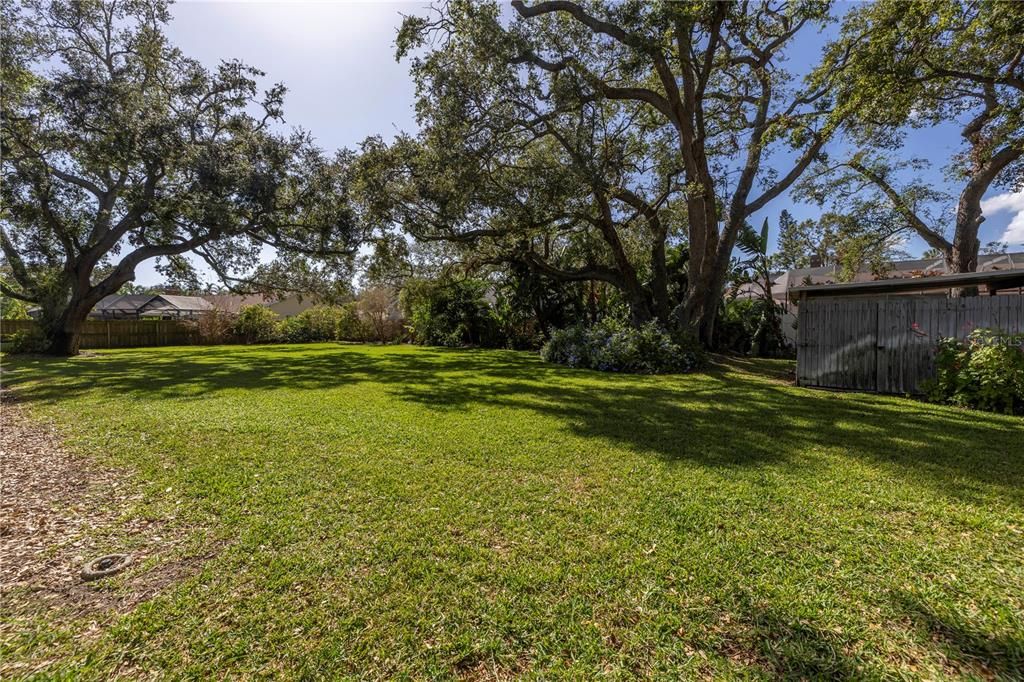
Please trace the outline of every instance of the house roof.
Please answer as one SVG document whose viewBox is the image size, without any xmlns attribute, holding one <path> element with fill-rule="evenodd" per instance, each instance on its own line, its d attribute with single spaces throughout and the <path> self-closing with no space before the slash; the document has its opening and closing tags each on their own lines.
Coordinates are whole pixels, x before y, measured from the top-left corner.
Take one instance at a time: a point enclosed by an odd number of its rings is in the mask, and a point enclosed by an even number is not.
<svg viewBox="0 0 1024 682">
<path fill-rule="evenodd" d="M 172 308 L 184 311 L 201 311 L 212 310 L 214 307 L 210 302 L 201 297 L 193 296 L 167 295 L 161 294 L 152 298 L 156 299 L 160 299 L 167 304 L 153 307 L 166 308 Z"/>
<path fill-rule="evenodd" d="M 917 259 L 891 262 L 887 264 L 886 274 L 889 278 L 910 277 L 916 272 L 926 272 L 946 273 L 945 259 L 941 258 Z M 1024 252 L 1011 252 L 1013 253 L 983 254 L 978 255 L 977 272 L 995 270 L 1024 269 Z M 838 268 L 833 265 L 827 266 L 791 269 L 788 273 L 788 280 L 791 286 L 798 286 L 806 277 L 812 280 L 824 277 L 834 277 L 838 275 Z M 857 274 L 864 277 L 872 276 L 868 271 L 862 271 Z"/>
<path fill-rule="evenodd" d="M 203 296 L 215 309 L 231 313 L 237 313 L 244 307 L 251 305 L 270 305 L 274 300 L 259 294 L 211 294 Z"/>
<path fill-rule="evenodd" d="M 120 295 L 114 294 L 102 298 L 93 308 L 94 311 L 108 311 L 135 312 L 154 298 L 152 294 L 140 294 Z"/>
<path fill-rule="evenodd" d="M 166 310 L 186 311 L 191 312 L 213 310 L 212 304 L 200 297 L 171 295 L 136 294 L 120 295 L 115 294 L 104 297 L 94 306 L 93 311 L 101 313 L 108 312 L 136 313 L 145 308 L 153 311 Z"/>
<path fill-rule="evenodd" d="M 1007 270 L 1003 270 L 918 277 L 904 277 L 864 282 L 852 282 L 836 284 L 823 284 L 793 287 L 789 289 L 790 300 L 797 300 L 803 297 L 842 296 L 873 294 L 879 295 L 906 292 L 918 292 L 972 286 L 984 285 L 991 291 L 1010 288 L 1024 287 L 1024 269 Z"/>
</svg>

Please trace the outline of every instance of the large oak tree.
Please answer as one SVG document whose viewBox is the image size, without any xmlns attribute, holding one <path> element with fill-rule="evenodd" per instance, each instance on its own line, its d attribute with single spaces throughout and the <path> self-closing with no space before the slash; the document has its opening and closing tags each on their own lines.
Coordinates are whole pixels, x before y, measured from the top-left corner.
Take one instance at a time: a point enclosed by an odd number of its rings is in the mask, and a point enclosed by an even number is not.
<svg viewBox="0 0 1024 682">
<path fill-rule="evenodd" d="M 167 43 L 161 29 L 169 17 L 163 0 L 4 1 L 2 8 L 2 201 L 0 241 L 7 275 L 2 285 L 4 295 L 36 304 L 53 354 L 77 354 L 82 325 L 93 305 L 134 278 L 139 263 L 156 257 L 173 267 L 189 269 L 184 253 L 196 254 L 225 277 L 255 267 L 264 247 L 343 260 L 351 258 L 354 228 L 347 200 L 345 164 L 326 159 L 302 132 L 281 133 L 283 86 L 258 91 L 259 71 L 230 60 L 211 72 Z"/>
<path fill-rule="evenodd" d="M 430 70 L 432 60 L 449 68 L 491 75 L 504 68 L 506 83 L 531 86 L 546 109 L 520 113 L 522 126 L 557 112 L 580 112 L 593 103 L 623 107 L 609 117 L 613 122 L 643 112 L 637 121 L 653 140 L 667 141 L 672 159 L 662 169 L 678 168 L 681 178 L 679 227 L 684 229 L 690 257 L 686 298 L 670 313 L 675 324 L 695 331 L 709 344 L 736 240 L 748 217 L 787 190 L 817 156 L 836 128 L 828 97 L 834 74 L 803 85 L 783 68 L 784 55 L 797 35 L 828 19 L 828 2 L 667 2 L 585 3 L 557 0 L 527 4 L 517 0 L 512 3 L 519 19 L 503 30 L 493 29 L 495 11 L 456 1 L 438 8 L 437 18 L 407 20 L 400 35 L 400 48 L 421 46 L 434 31 L 445 34 L 413 69 L 419 81 L 430 80 L 428 88 L 421 88 L 420 119 L 428 135 L 437 122 L 436 112 L 464 113 L 464 100 L 440 69 Z M 503 97 L 491 97 L 499 108 L 505 104 Z"/>
<path fill-rule="evenodd" d="M 365 146 L 360 162 L 366 178 L 389 177 L 376 187 L 363 186 L 361 194 L 374 208 L 368 213 L 400 227 L 421 242 L 446 244 L 449 256 L 472 269 L 529 270 L 536 277 L 562 285 L 579 282 L 599 282 L 614 289 L 638 324 L 655 318 L 667 324 L 671 312 L 666 254 L 673 196 L 679 194 L 678 172 L 662 172 L 656 160 L 641 152 L 648 144 L 629 130 L 635 122 L 630 116 L 610 121 L 603 107 L 595 103 L 571 114 L 522 110 L 495 127 L 494 134 L 445 136 L 443 143 L 432 138 L 440 132 L 436 127 L 419 139 L 403 138 L 386 147 L 376 140 Z M 458 129 L 479 124 L 484 110 L 490 126 L 496 123 L 494 106 L 486 105 L 459 117 Z M 516 112 L 518 106 L 535 107 L 537 100 L 504 98 L 502 102 Z"/>
</svg>

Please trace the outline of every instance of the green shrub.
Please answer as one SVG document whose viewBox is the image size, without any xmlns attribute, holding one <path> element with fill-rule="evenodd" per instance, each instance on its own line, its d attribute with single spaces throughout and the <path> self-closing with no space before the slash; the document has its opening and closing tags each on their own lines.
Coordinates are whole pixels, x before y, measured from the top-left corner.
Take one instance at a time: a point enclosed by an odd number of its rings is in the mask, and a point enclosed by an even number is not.
<svg viewBox="0 0 1024 682">
<path fill-rule="evenodd" d="M 516 300 L 505 292 L 499 292 L 496 303 L 490 307 L 498 337 L 504 347 L 519 350 L 538 350 L 543 344 L 544 340 L 537 317 L 533 311 L 524 307 L 521 301 Z"/>
<path fill-rule="evenodd" d="M 745 353 L 750 349 L 761 311 L 758 308 L 754 299 L 733 299 L 725 302 L 720 309 L 718 317 L 715 323 L 715 345 L 717 350 L 741 353 Z"/>
<path fill-rule="evenodd" d="M 368 324 L 360 318 L 357 304 L 353 302 L 340 307 L 337 314 L 335 338 L 342 341 L 350 341 L 363 342 L 372 337 L 372 331 Z"/>
<path fill-rule="evenodd" d="M 278 316 L 270 309 L 261 305 L 250 305 L 242 308 L 235 323 L 234 329 L 235 333 L 242 337 L 246 343 L 267 343 L 277 340 Z"/>
<path fill-rule="evenodd" d="M 585 368 L 607 371 L 650 374 L 691 372 L 704 365 L 703 353 L 695 342 L 687 338 L 676 339 L 652 321 L 638 328 L 613 318 L 605 318 L 590 327 L 580 325 L 556 331 L 540 353 L 544 360 L 577 368 Z"/>
<path fill-rule="evenodd" d="M 3 350 L 15 354 L 25 354 L 44 353 L 49 347 L 49 342 L 46 338 L 41 330 L 37 328 L 18 331 L 9 335 L 3 346 Z"/>
<path fill-rule="evenodd" d="M 762 299 L 736 298 L 725 302 L 721 307 L 715 325 L 715 335 L 714 346 L 718 351 L 739 353 L 771 357 L 783 356 L 792 352 L 788 347 L 781 325 L 781 319 L 784 311 L 775 302 L 768 302 Z M 774 307 L 769 311 L 768 306 Z"/>
<path fill-rule="evenodd" d="M 1016 414 L 1024 414 L 1024 334 L 1008 334 L 992 329 L 977 329 L 971 333 L 966 341 L 950 338 L 940 340 L 935 355 L 936 377 L 925 387 L 930 400 L 979 409 Z"/>
<path fill-rule="evenodd" d="M 32 319 L 28 312 L 28 305 L 23 301 L 9 297 L 0 295 L 0 319 L 7 320 L 23 320 Z"/>
<path fill-rule="evenodd" d="M 279 327 L 280 334 L 284 341 L 294 343 L 321 342 L 337 340 L 340 326 L 346 314 L 343 308 L 332 306 L 320 305 L 308 309 L 292 317 L 285 319 Z"/>
<path fill-rule="evenodd" d="M 486 282 L 479 280 L 443 281 L 421 281 L 408 283 L 401 293 L 400 300 L 413 340 L 421 344 L 453 347 L 472 346 L 501 346 L 494 316 L 484 296 L 487 287 Z"/>
</svg>

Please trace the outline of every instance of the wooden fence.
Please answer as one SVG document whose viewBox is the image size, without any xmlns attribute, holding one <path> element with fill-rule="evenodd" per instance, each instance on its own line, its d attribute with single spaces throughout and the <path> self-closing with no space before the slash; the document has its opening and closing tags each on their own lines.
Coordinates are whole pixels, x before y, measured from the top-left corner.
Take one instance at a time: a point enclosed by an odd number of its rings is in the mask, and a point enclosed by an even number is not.
<svg viewBox="0 0 1024 682">
<path fill-rule="evenodd" d="M 84 327 L 81 345 L 82 349 L 179 345 L 190 345 L 199 343 L 200 339 L 197 324 L 175 320 L 87 320 Z M 0 336 L 6 339 L 9 335 L 19 331 L 27 331 L 39 328 L 35 320 L 0 321 Z"/>
<path fill-rule="evenodd" d="M 922 392 L 922 382 L 934 376 L 934 357 L 937 341 L 941 338 L 965 338 L 976 328 L 996 328 L 1009 333 L 1024 333 L 1024 295 L 1005 295 L 952 298 L 924 295 L 863 298 L 814 298 L 804 301 L 799 308 L 797 335 L 797 378 L 799 385 L 903 394 Z"/>
</svg>

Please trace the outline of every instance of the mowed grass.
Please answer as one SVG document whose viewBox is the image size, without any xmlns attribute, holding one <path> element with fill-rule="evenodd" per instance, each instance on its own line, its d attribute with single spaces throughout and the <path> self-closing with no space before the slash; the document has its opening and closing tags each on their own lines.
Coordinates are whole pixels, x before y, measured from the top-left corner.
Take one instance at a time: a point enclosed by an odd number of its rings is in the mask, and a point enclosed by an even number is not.
<svg viewBox="0 0 1024 682">
<path fill-rule="evenodd" d="M 529 353 L 326 345 L 111 350 L 72 360 L 5 359 L 6 381 L 38 415 L 54 418 L 80 451 L 135 471 L 147 489 L 137 514 L 174 515 L 176 524 L 194 529 L 211 554 L 198 571 L 87 638 L 82 620 L 49 618 L 0 651 L 9 660 L 52 661 L 49 673 L 100 679 L 119 670 L 190 678 L 299 677 L 310 678 L 705 677 L 1020 677 L 1024 668 L 1024 421 L 890 397 L 810 391 L 782 383 L 787 363 L 724 361 L 705 374 L 665 377 L 625 376 L 555 368 Z"/>
</svg>

